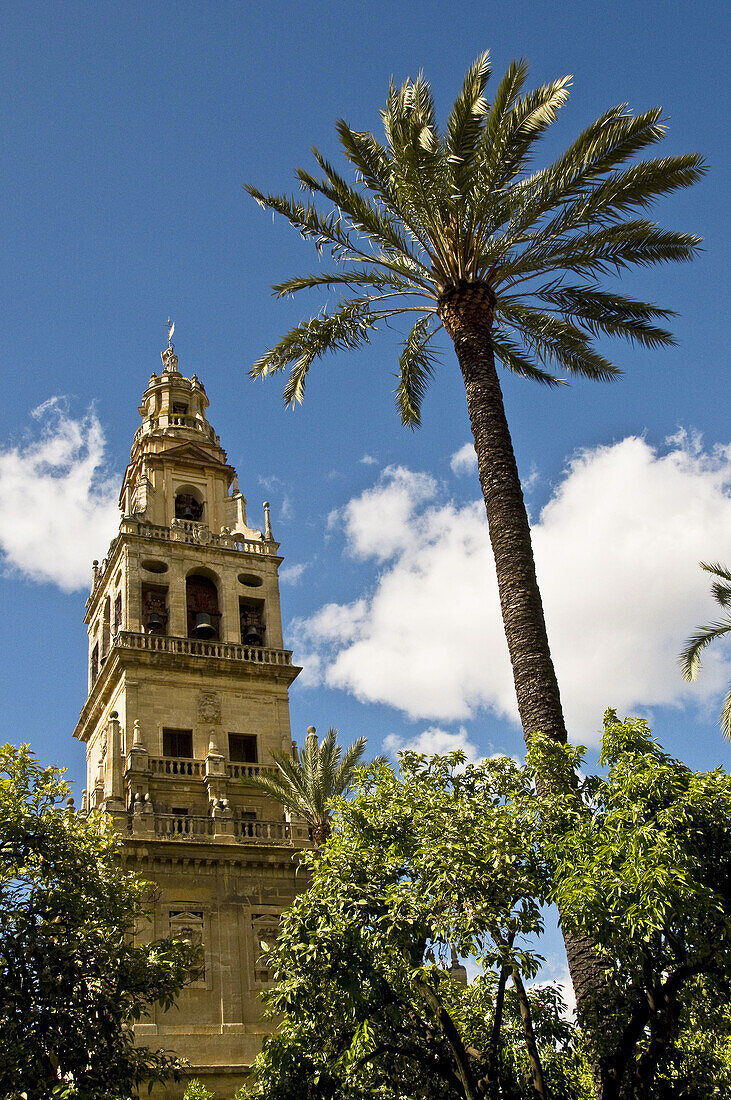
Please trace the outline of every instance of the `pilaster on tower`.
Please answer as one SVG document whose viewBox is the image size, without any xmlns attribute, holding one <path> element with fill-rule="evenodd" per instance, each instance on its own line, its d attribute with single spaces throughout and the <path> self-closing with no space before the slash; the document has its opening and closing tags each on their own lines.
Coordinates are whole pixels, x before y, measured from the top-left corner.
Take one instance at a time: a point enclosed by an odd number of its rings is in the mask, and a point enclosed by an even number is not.
<svg viewBox="0 0 731 1100">
<path fill-rule="evenodd" d="M 95 563 L 85 619 L 89 634 L 88 695 L 74 734 L 86 745 L 88 778 L 83 807 L 110 812 L 123 838 L 124 856 L 159 886 L 153 934 L 161 937 L 190 924 L 206 958 L 201 975 L 182 994 L 174 1016 L 157 1010 L 151 1022 L 136 1026 L 144 1042 L 173 1049 L 221 1085 L 220 1096 L 234 1095 L 258 1049 L 263 1028 L 258 994 L 269 978 L 259 961 L 261 937 L 270 938 L 282 908 L 295 896 L 295 851 L 310 844 L 308 829 L 246 783 L 246 778 L 273 767 L 273 753 L 292 753 L 287 690 L 299 672 L 283 642 L 278 580 L 279 546 L 272 534 L 268 503 L 263 507 L 263 530 L 248 525 L 246 503 L 235 473 L 207 416 L 208 397 L 197 375 L 183 376 L 170 338 L 160 374 L 152 374 L 139 407 L 141 423 L 135 434 L 120 496 L 121 517 L 119 531 L 101 564 Z"/>
</svg>

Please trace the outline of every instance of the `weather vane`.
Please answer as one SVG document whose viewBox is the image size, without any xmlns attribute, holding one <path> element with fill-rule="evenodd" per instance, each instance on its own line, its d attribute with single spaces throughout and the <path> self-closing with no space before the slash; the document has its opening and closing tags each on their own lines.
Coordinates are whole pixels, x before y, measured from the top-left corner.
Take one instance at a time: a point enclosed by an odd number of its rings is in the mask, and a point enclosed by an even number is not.
<svg viewBox="0 0 731 1100">
<path fill-rule="evenodd" d="M 168 332 L 168 348 L 172 350 L 174 346 L 172 342 L 172 337 L 174 333 L 175 327 L 175 323 L 168 318 L 167 320 Z"/>
</svg>

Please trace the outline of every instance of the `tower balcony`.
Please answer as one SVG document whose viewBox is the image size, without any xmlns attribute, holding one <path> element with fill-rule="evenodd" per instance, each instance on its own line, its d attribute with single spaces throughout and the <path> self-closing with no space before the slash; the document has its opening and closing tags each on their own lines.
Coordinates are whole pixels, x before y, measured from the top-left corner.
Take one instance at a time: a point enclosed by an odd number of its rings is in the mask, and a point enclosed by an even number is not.
<svg viewBox="0 0 731 1100">
<path fill-rule="evenodd" d="M 113 648 L 125 649 L 149 653 L 162 653 L 180 656 L 200 657 L 223 660 L 251 662 L 256 664 L 292 667 L 292 651 L 214 640 L 202 640 L 164 635 L 119 631 L 113 640 Z"/>
</svg>

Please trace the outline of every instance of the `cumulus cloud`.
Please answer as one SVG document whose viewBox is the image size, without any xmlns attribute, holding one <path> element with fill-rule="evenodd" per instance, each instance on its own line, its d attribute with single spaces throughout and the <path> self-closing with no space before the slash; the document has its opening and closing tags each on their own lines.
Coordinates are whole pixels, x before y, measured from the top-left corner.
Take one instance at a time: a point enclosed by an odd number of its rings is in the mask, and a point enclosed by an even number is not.
<svg viewBox="0 0 731 1100">
<path fill-rule="evenodd" d="M 308 564 L 293 564 L 284 568 L 279 571 L 279 578 L 280 584 L 297 585 Z"/>
<path fill-rule="evenodd" d="M 477 457 L 473 442 L 467 442 L 457 451 L 451 456 L 450 465 L 452 472 L 456 475 L 470 474 L 476 471 L 477 467 Z"/>
<path fill-rule="evenodd" d="M 706 578 L 696 563 L 723 555 L 731 536 L 731 446 L 704 450 L 697 440 L 678 435 L 661 451 L 637 436 L 574 455 L 533 529 L 536 562 L 568 725 L 573 739 L 593 743 L 603 710 L 609 704 L 623 711 L 682 704 L 691 698 L 708 700 L 728 679 L 731 663 L 721 647 L 709 653 L 701 682 L 688 686 L 679 675 L 676 656 L 686 636 L 713 611 Z M 390 704 L 416 719 L 459 722 L 484 707 L 517 721 L 517 713 L 482 502 L 460 507 L 439 498 L 439 484 L 427 475 L 392 466 L 377 483 L 338 512 L 349 553 L 382 567 L 368 594 L 350 604 L 330 604 L 296 627 L 298 645 L 317 656 L 318 678 L 363 700 Z"/>
<path fill-rule="evenodd" d="M 439 755 L 443 756 L 455 751 L 460 750 L 465 753 L 468 763 L 476 763 L 480 755 L 477 746 L 469 740 L 467 730 L 462 726 L 456 734 L 434 726 L 423 731 L 415 737 L 407 739 L 394 734 L 390 734 L 384 738 L 383 744 L 387 753 L 395 757 L 400 751 L 409 750 L 428 755 Z"/>
<path fill-rule="evenodd" d="M 5 567 L 35 581 L 54 583 L 66 592 L 87 586 L 90 582 L 91 559 L 102 554 L 116 531 L 119 517 L 117 502 L 119 476 L 109 478 L 104 465 L 105 437 L 93 408 L 78 420 L 71 416 L 64 398 L 53 397 L 31 412 L 37 425 L 23 443 L 0 450 L 0 512 L 4 519 L 0 533 L 0 549 Z"/>
</svg>

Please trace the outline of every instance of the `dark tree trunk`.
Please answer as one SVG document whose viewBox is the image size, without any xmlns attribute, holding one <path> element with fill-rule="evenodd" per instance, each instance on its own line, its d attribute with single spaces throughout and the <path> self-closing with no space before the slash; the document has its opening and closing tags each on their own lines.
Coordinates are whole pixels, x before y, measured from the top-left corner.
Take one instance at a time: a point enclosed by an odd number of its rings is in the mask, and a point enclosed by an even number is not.
<svg viewBox="0 0 731 1100">
<path fill-rule="evenodd" d="M 536 730 L 564 744 L 567 736 L 558 687 L 549 647 L 543 609 L 535 571 L 530 530 L 491 344 L 492 310 L 488 287 L 453 291 L 440 302 L 440 317 L 453 340 L 464 382 L 490 536 L 496 566 L 500 603 L 517 696 L 518 708 L 526 742 Z"/>
<path fill-rule="evenodd" d="M 488 285 L 466 284 L 448 291 L 439 302 L 439 315 L 454 344 L 465 388 L 497 577 L 502 616 L 512 669 L 520 717 L 526 745 L 537 731 L 560 743 L 568 742 L 558 685 L 549 647 L 544 613 L 535 571 L 530 529 L 493 354 L 491 337 L 494 297 Z M 591 938 L 564 931 L 564 940 L 580 1019 L 596 1034 L 606 984 Z M 597 1066 L 598 1077 L 604 1076 Z"/>
</svg>

